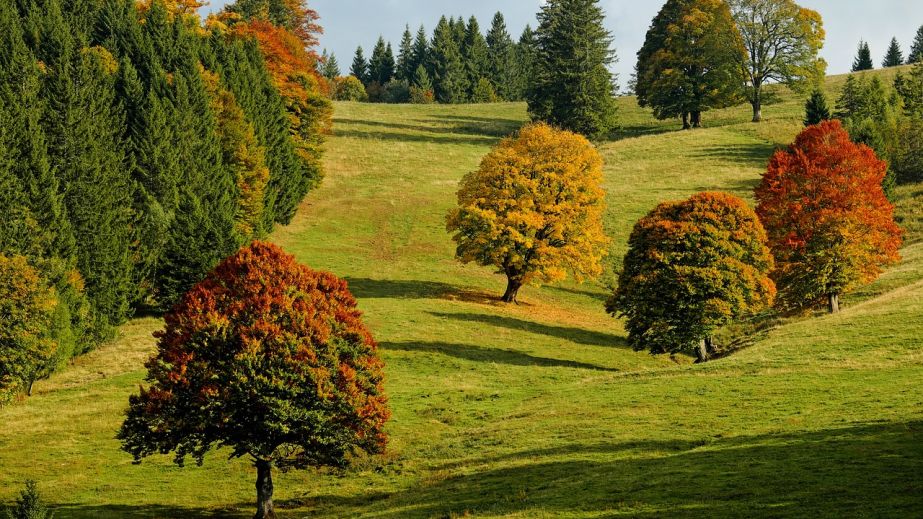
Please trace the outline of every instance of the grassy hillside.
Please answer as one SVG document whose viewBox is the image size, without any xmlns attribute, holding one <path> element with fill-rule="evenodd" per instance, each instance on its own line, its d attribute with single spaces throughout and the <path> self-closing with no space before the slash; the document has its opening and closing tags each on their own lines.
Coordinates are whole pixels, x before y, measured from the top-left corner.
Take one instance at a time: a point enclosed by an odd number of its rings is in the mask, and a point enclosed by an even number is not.
<svg viewBox="0 0 923 519">
<path fill-rule="evenodd" d="M 525 289 L 518 307 L 496 303 L 505 281 L 487 269 L 456 264 L 444 221 L 458 182 L 499 138 L 515 130 L 527 118 L 523 104 L 441 107 L 338 104 L 323 186 L 310 195 L 293 223 L 271 238 L 308 264 L 347 277 L 383 350 L 393 411 L 390 452 L 344 473 L 296 472 L 277 478 L 277 501 L 286 517 L 657 517 L 911 515 L 923 509 L 923 313 L 923 205 L 919 188 L 902 188 L 899 195 L 900 216 L 910 235 L 903 262 L 873 285 L 846 299 L 842 314 L 790 322 L 756 338 L 751 346 L 728 358 L 697 366 L 685 358 L 654 357 L 628 349 L 620 323 L 604 313 L 605 282 Z M 26 477 L 37 479 L 44 494 L 58 506 L 57 517 L 250 517 L 255 472 L 245 460 L 227 461 L 224 451 L 211 454 L 203 467 L 176 468 L 166 456 L 133 466 L 114 438 L 128 396 L 143 378 L 143 360 L 151 351 L 158 320 L 142 318 L 123 328 L 119 340 L 85 357 L 49 381 L 38 382 L 34 398 L 0 411 L 0 500 L 9 502 Z M 657 122 L 627 99 L 621 101 L 624 127 L 616 140 L 603 144 L 609 208 L 605 224 L 613 240 L 612 263 L 618 263 L 633 223 L 658 202 L 712 188 L 748 197 L 774 147 L 790 141 L 800 128 L 802 100 L 787 93 L 782 103 L 766 108 L 766 123 L 749 124 L 749 106 L 705 114 L 703 131 L 675 132 L 677 121 Z M 843 78 L 832 78 L 827 87 L 835 89 Z"/>
</svg>

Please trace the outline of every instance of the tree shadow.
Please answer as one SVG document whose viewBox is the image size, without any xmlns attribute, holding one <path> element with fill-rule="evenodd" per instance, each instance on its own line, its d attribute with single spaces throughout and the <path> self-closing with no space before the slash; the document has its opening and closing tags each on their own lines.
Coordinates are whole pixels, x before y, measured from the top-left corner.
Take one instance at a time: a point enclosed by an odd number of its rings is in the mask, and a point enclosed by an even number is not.
<svg viewBox="0 0 923 519">
<path fill-rule="evenodd" d="M 612 372 L 616 372 L 620 370 L 582 362 L 534 356 L 520 351 L 461 344 L 438 342 L 385 342 L 379 344 L 384 350 L 413 352 L 434 353 L 449 356 L 468 361 L 502 364 L 525 367 L 540 367 L 565 368 Z"/>
<path fill-rule="evenodd" d="M 421 134 L 399 133 L 384 131 L 367 131 L 355 129 L 335 129 L 335 135 L 343 137 L 365 140 L 379 140 L 439 144 L 462 145 L 488 145 L 496 141 L 493 137 L 485 135 L 475 136 L 476 135 L 466 136 L 447 132 L 443 135 L 434 135 L 431 129 L 426 130 L 428 134 Z"/>
<path fill-rule="evenodd" d="M 708 146 L 697 148 L 690 156 L 694 158 L 701 158 L 716 159 L 721 161 L 756 167 L 764 168 L 777 148 L 774 144 L 766 142 L 767 143 L 759 143 L 713 146 Z"/>
<path fill-rule="evenodd" d="M 132 519 L 166 519 L 171 518 L 208 519 L 234 517 L 252 517 L 252 509 L 249 514 L 244 511 L 255 508 L 255 496 L 254 503 L 244 503 L 213 509 L 151 504 L 143 505 L 132 505 L 116 504 L 94 505 L 72 503 L 60 504 L 50 504 L 49 508 L 53 510 L 55 519 L 80 518 L 119 519 L 123 518 Z"/>
<path fill-rule="evenodd" d="M 580 344 L 595 346 L 629 348 L 627 340 L 623 337 L 607 333 L 578 328 L 549 325 L 527 321 L 511 317 L 494 315 L 470 313 L 443 313 L 429 312 L 434 316 L 443 318 L 477 323 L 535 334 L 554 337 Z"/>
<path fill-rule="evenodd" d="M 473 135 L 483 135 L 498 138 L 508 137 L 516 132 L 529 121 L 525 120 L 521 120 L 504 118 L 492 118 L 469 116 L 447 115 L 440 115 L 435 120 L 440 122 L 452 124 L 451 129 L 453 133 L 457 133 Z"/>
<path fill-rule="evenodd" d="M 414 280 L 379 280 L 363 278 L 345 278 L 353 295 L 360 299 L 366 298 L 389 299 L 438 299 L 468 302 L 494 306 L 502 305 L 499 294 L 489 293 L 473 289 L 467 289 L 441 282 Z"/>
</svg>

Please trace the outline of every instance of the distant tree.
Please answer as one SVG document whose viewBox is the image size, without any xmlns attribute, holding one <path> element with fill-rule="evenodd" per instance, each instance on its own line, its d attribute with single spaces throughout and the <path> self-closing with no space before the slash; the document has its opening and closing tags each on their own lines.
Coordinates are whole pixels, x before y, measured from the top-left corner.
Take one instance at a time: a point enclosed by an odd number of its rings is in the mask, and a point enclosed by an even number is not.
<svg viewBox="0 0 923 519">
<path fill-rule="evenodd" d="M 336 87 L 334 99 L 341 101 L 348 101 L 363 102 L 368 101 L 368 95 L 363 84 L 354 76 L 342 77 L 336 79 Z"/>
<path fill-rule="evenodd" d="M 435 28 L 432 45 L 429 53 L 430 63 L 430 68 L 433 72 L 434 93 L 437 100 L 442 103 L 460 103 L 466 101 L 467 83 L 466 73 L 456 38 L 455 30 L 443 16 Z"/>
<path fill-rule="evenodd" d="M 579 279 L 596 276 L 601 273 L 600 261 L 607 251 L 608 240 L 603 231 L 604 194 L 600 186 L 602 178 L 602 159 L 596 149 L 582 136 L 538 123 L 523 128 L 516 137 L 505 139 L 483 159 L 478 170 L 468 174 L 462 179 L 458 195 L 458 208 L 448 214 L 447 227 L 457 245 L 456 256 L 458 261 L 496 267 L 509 281 L 502 301 L 516 302 L 520 287 L 531 282 L 553 282 L 565 279 L 569 270 Z"/>
<path fill-rule="evenodd" d="M 363 48 L 360 45 L 355 52 L 350 71 L 350 74 L 360 80 L 364 84 L 368 84 L 369 80 L 369 65 L 364 56 Z"/>
<path fill-rule="evenodd" d="M 885 68 L 899 66 L 904 64 L 904 57 L 897 39 L 893 37 L 891 41 L 882 65 Z"/>
<path fill-rule="evenodd" d="M 430 46 L 427 34 L 424 26 L 422 24 L 418 30 L 414 40 L 412 51 L 412 62 L 414 74 L 419 66 L 430 67 L 429 50 Z M 431 69 L 427 69 L 427 73 L 431 74 Z"/>
<path fill-rule="evenodd" d="M 385 42 L 384 38 L 380 36 L 375 46 L 369 62 L 369 82 L 384 85 L 390 81 L 394 76 L 394 71 L 395 63 L 393 53 L 390 44 Z"/>
<path fill-rule="evenodd" d="M 852 142 L 839 121 L 826 121 L 805 129 L 788 149 L 777 151 L 770 161 L 768 168 L 755 192 L 758 203 L 757 212 L 768 233 L 769 243 L 777 262 L 773 276 L 779 287 L 783 303 L 790 308 L 812 307 L 826 300 L 832 313 L 839 311 L 839 296 L 878 277 L 884 266 L 898 261 L 902 232 L 893 219 L 893 207 L 885 196 L 882 185 L 888 165 L 877 158 L 870 147 Z"/>
<path fill-rule="evenodd" d="M 615 51 L 611 48 L 613 40 L 611 33 L 604 26 L 604 14 L 597 0 L 549 0 L 544 2 L 538 15 L 539 25 L 536 35 L 537 52 L 527 97 L 529 113 L 534 121 L 542 121 L 592 137 L 603 137 L 616 125 L 616 106 L 614 96 L 617 89 L 608 67 L 615 61 Z"/>
<path fill-rule="evenodd" d="M 857 54 L 852 66 L 852 72 L 871 70 L 875 67 L 872 61 L 871 52 L 867 42 L 861 40 L 858 46 Z"/>
<path fill-rule="evenodd" d="M 30 393 L 34 381 L 47 375 L 55 356 L 57 345 L 52 334 L 53 320 L 58 301 L 56 292 L 41 275 L 39 271 L 30 265 L 24 256 L 7 256 L 0 253 L 0 404 L 7 403 L 21 393 Z"/>
<path fill-rule="evenodd" d="M 329 80 L 333 80 L 341 75 L 341 72 L 338 61 L 335 54 L 330 52 L 329 56 L 325 48 L 322 55 L 321 68 L 321 74 Z"/>
<path fill-rule="evenodd" d="M 649 350 L 652 354 L 695 353 L 700 361 L 705 361 L 714 351 L 712 334 L 721 327 L 771 306 L 775 293 L 775 286 L 768 276 L 774 262 L 766 243 L 766 234 L 755 213 L 743 200 L 725 193 L 700 193 L 687 200 L 662 203 L 636 224 L 630 238 L 617 288 L 606 304 L 607 312 L 625 316 L 630 344 L 637 350 Z"/>
<path fill-rule="evenodd" d="M 820 89 L 814 91 L 806 103 L 805 108 L 806 115 L 804 122 L 804 126 L 810 126 L 818 124 L 823 121 L 831 120 L 831 113 L 827 102 L 826 97 Z"/>
<path fill-rule="evenodd" d="M 682 117 L 684 128 L 701 126 L 701 113 L 710 109 L 731 106 L 741 101 L 740 92 L 744 79 L 741 73 L 740 63 L 746 59 L 744 44 L 726 2 L 719 0 L 669 0 L 654 19 L 644 45 L 638 54 L 635 90 L 640 106 L 652 106 L 656 117 L 662 119 Z"/>
<path fill-rule="evenodd" d="M 493 103 L 498 101 L 498 98 L 491 82 L 486 78 L 481 77 L 478 81 L 471 95 L 471 103 Z"/>
<path fill-rule="evenodd" d="M 899 72 L 896 76 L 894 82 L 894 88 L 897 93 L 904 108 L 905 114 L 909 116 L 923 116 L 923 64 L 917 62 L 911 69 L 910 73 L 906 76 Z"/>
<path fill-rule="evenodd" d="M 425 68 L 422 64 L 417 67 L 410 88 L 410 94 L 411 102 L 415 104 L 429 104 L 435 101 L 432 82 Z"/>
<path fill-rule="evenodd" d="M 395 76 L 398 80 L 407 81 L 411 81 L 416 68 L 416 64 L 413 54 L 413 37 L 409 29 L 409 25 L 407 25 L 402 37 L 397 58 Z"/>
<path fill-rule="evenodd" d="M 512 100 L 521 100 L 526 99 L 527 93 L 530 86 L 534 71 L 538 51 L 536 45 L 535 34 L 531 27 L 527 24 L 522 33 L 515 47 L 515 69 L 514 76 L 515 88 L 514 90 L 515 96 Z"/>
<path fill-rule="evenodd" d="M 318 25 L 319 15 L 315 10 L 308 8 L 306 0 L 237 0 L 226 7 L 226 10 L 239 14 L 244 18 L 249 20 L 263 18 L 274 25 L 292 32 L 302 41 L 302 47 L 308 49 L 315 47 L 318 43 L 322 28 Z M 207 2 L 197 2 L 203 4 Z"/>
<path fill-rule="evenodd" d="M 923 61 L 923 25 L 917 31 L 907 59 L 907 64 L 914 64 Z"/>
<path fill-rule="evenodd" d="M 763 88 L 769 82 L 781 82 L 797 89 L 816 86 L 825 75 L 826 63 L 817 56 L 822 47 L 825 37 L 821 15 L 815 11 L 801 7 L 791 0 L 729 0 L 733 15 L 744 40 L 747 56 L 743 64 L 747 77 L 747 97 L 753 109 L 753 122 L 762 121 L 762 107 L 767 98 Z"/>
<path fill-rule="evenodd" d="M 38 491 L 36 482 L 28 479 L 25 483 L 25 487 L 21 492 L 14 505 L 6 514 L 7 519 L 52 519 L 54 515 L 41 497 Z"/>
<path fill-rule="evenodd" d="M 118 435 L 124 449 L 138 461 L 152 454 L 175 452 L 175 462 L 181 466 L 188 455 L 201 465 L 207 452 L 216 445 L 228 448 L 232 457 L 251 457 L 257 470 L 257 518 L 274 518 L 272 470 L 345 465 L 354 451 L 381 452 L 387 440 L 382 427 L 390 415 L 383 389 L 383 373 L 375 342 L 363 322 L 345 282 L 332 274 L 312 271 L 273 245 L 257 242 L 225 260 L 165 316 L 165 329 L 157 334 L 157 353 L 147 362 L 149 387 L 129 399 L 129 411 Z"/>
<path fill-rule="evenodd" d="M 492 21 L 491 27 L 486 37 L 487 51 L 487 74 L 499 97 L 504 100 L 513 100 L 517 97 L 515 81 L 516 67 L 515 46 L 508 32 L 502 13 L 497 12 Z"/>
<path fill-rule="evenodd" d="M 467 97 L 472 100 L 478 87 L 481 78 L 486 78 L 489 74 L 489 66 L 488 47 L 477 20 L 474 16 L 471 16 L 465 29 L 465 37 L 461 52 L 466 75 L 466 81 L 468 86 Z"/>
</svg>

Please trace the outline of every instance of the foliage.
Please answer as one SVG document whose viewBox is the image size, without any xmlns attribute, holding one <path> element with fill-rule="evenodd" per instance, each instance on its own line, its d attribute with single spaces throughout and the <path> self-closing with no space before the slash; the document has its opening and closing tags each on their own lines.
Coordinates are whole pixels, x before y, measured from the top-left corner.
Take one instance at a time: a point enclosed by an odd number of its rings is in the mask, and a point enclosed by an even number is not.
<svg viewBox="0 0 923 519">
<path fill-rule="evenodd" d="M 489 79 L 481 77 L 477 82 L 471 94 L 471 103 L 490 103 L 497 102 L 499 99 Z"/>
<path fill-rule="evenodd" d="M 138 461 L 151 454 L 175 452 L 175 462 L 181 466 L 188 455 L 201 465 L 207 452 L 216 444 L 231 449 L 231 457 L 251 456 L 261 470 L 274 465 L 281 469 L 345 465 L 356 451 L 381 452 L 387 439 L 382 428 L 389 415 L 376 343 L 364 325 L 346 283 L 332 274 L 312 271 L 274 245 L 257 242 L 226 259 L 165 316 L 165 329 L 157 333 L 158 351 L 147 363 L 149 387 L 132 396 L 126 418 L 119 434 L 124 449 Z M 260 505 L 272 497 L 271 482 L 268 493 L 260 492 Z"/>
<path fill-rule="evenodd" d="M 773 276 L 779 286 L 783 304 L 789 308 L 811 307 L 827 297 L 834 304 L 838 296 L 877 278 L 885 265 L 898 261 L 902 233 L 893 218 L 893 207 L 884 194 L 882 187 L 888 165 L 877 158 L 870 147 L 852 142 L 839 121 L 826 121 L 804 130 L 787 150 L 780 150 L 774 154 L 755 194 L 758 203 L 757 212 L 768 233 L 770 246 L 777 261 Z"/>
<path fill-rule="evenodd" d="M 418 64 L 414 59 L 413 37 L 407 24 L 399 45 L 399 49 L 396 64 L 395 74 L 397 79 L 410 82 L 413 78 L 413 74 Z"/>
<path fill-rule="evenodd" d="M 497 12 L 494 16 L 489 30 L 486 36 L 487 54 L 487 63 L 486 72 L 499 98 L 507 101 L 517 99 L 516 88 L 516 59 L 515 46 L 507 29 L 504 17 L 501 12 Z"/>
<path fill-rule="evenodd" d="M 882 64 L 884 68 L 899 66 L 904 64 L 904 57 L 896 37 L 892 37 L 890 44 Z"/>
<path fill-rule="evenodd" d="M 872 70 L 874 67 L 868 43 L 864 41 L 859 42 L 856 58 L 854 60 L 851 71 L 856 72 Z"/>
<path fill-rule="evenodd" d="M 765 100 L 765 85 L 772 82 L 784 83 L 796 89 L 802 89 L 806 86 L 815 86 L 824 76 L 826 63 L 817 56 L 825 40 L 822 18 L 818 12 L 798 6 L 793 0 L 730 0 L 732 12 L 744 40 L 747 56 L 744 65 L 747 76 L 747 97 L 753 109 L 753 122 L 759 122 L 762 118 L 762 106 Z"/>
<path fill-rule="evenodd" d="M 319 62 L 319 70 L 322 76 L 329 80 L 334 80 L 341 75 L 339 64 L 335 54 L 331 53 L 328 55 L 325 48 L 322 53 L 321 59 Z"/>
<path fill-rule="evenodd" d="M 14 507 L 6 512 L 7 519 L 51 519 L 55 516 L 48 508 L 42 499 L 38 491 L 36 482 L 32 480 L 27 480 L 24 488 L 17 499 Z"/>
<path fill-rule="evenodd" d="M 368 95 L 362 82 L 357 77 L 351 76 L 335 78 L 335 88 L 334 99 L 340 101 L 351 101 L 364 102 L 368 101 Z"/>
<path fill-rule="evenodd" d="M 805 108 L 805 115 L 804 126 L 811 126 L 827 120 L 831 120 L 831 114 L 826 97 L 822 91 L 818 89 L 813 92 L 810 98 L 806 101 Z"/>
<path fill-rule="evenodd" d="M 616 126 L 615 82 L 608 68 L 615 60 L 615 52 L 611 48 L 613 40 L 611 33 L 604 26 L 604 14 L 597 0 L 550 0 L 544 2 L 538 15 L 539 26 L 536 32 L 536 55 L 527 98 L 530 115 L 534 121 L 541 121 L 594 138 L 604 136 Z"/>
<path fill-rule="evenodd" d="M 604 193 L 600 187 L 602 160 L 595 148 L 584 137 L 540 123 L 522 128 L 516 137 L 505 139 L 483 159 L 478 170 L 463 177 L 458 194 L 458 208 L 448 214 L 447 227 L 457 245 L 456 256 L 461 262 L 495 267 L 509 279 L 504 301 L 515 303 L 519 288 L 531 282 L 553 282 L 565 279 L 569 270 L 578 279 L 598 276 L 601 272 L 600 261 L 605 254 L 608 241 L 603 231 L 601 219 L 604 208 Z"/>
<path fill-rule="evenodd" d="M 916 64 L 923 60 L 923 26 L 920 26 L 915 35 L 907 60 L 907 64 Z"/>
<path fill-rule="evenodd" d="M 369 64 L 368 84 L 373 83 L 377 83 L 380 85 L 385 85 L 394 77 L 395 69 L 395 62 L 390 43 L 386 44 L 384 38 L 380 36 L 374 48 Z"/>
<path fill-rule="evenodd" d="M 530 25 L 527 24 L 520 36 L 515 49 L 515 100 L 525 100 L 530 87 L 534 72 L 538 49 L 535 34 Z"/>
<path fill-rule="evenodd" d="M 461 54 L 460 47 L 453 30 L 448 21 L 443 15 L 434 32 L 431 48 L 428 53 L 429 59 L 429 67 L 433 81 L 435 97 L 440 103 L 460 103 L 466 101 L 467 81 L 465 69 Z"/>
<path fill-rule="evenodd" d="M 648 350 L 653 354 L 697 352 L 700 360 L 706 360 L 708 354 L 699 344 L 710 344 L 712 335 L 719 328 L 771 306 L 775 293 L 775 285 L 768 277 L 774 261 L 766 244 L 766 233 L 753 210 L 741 199 L 725 193 L 710 192 L 697 194 L 687 200 L 662 203 L 636 224 L 632 232 L 617 288 L 606 304 L 607 312 L 625 316 L 629 342 L 637 350 Z"/>
<path fill-rule="evenodd" d="M 369 66 L 364 56 L 363 48 L 360 46 L 356 49 L 350 71 L 352 76 L 360 80 L 365 85 L 369 80 Z"/>
<path fill-rule="evenodd" d="M 301 41 L 301 47 L 310 51 L 316 62 L 317 56 L 311 51 L 318 43 L 319 36 L 323 31 L 318 23 L 319 15 L 315 10 L 308 8 L 306 0 L 237 0 L 232 4 L 227 6 L 226 10 L 248 20 L 260 19 L 291 32 Z"/>
<path fill-rule="evenodd" d="M 476 17 L 471 16 L 465 28 L 465 34 L 461 50 L 461 54 L 465 69 L 467 90 L 466 95 L 471 102 L 484 102 L 475 98 L 476 93 L 483 98 L 483 87 L 478 83 L 489 74 L 489 51 L 486 40 L 482 34 Z"/>
<path fill-rule="evenodd" d="M 747 56 L 743 41 L 726 2 L 718 0 L 670 0 L 661 9 L 648 31 L 644 45 L 638 53 L 635 90 L 640 105 L 653 107 L 656 118 L 664 119 L 682 117 L 684 128 L 689 128 L 689 114 L 692 128 L 700 126 L 700 113 L 713 108 L 723 108 L 740 102 L 740 86 L 743 82 L 740 64 Z"/>
</svg>

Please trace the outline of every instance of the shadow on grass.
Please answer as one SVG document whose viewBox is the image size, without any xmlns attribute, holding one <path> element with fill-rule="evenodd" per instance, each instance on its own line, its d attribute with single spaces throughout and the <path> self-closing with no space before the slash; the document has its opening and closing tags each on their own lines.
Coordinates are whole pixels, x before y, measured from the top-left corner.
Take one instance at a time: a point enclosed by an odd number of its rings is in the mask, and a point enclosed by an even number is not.
<svg viewBox="0 0 923 519">
<path fill-rule="evenodd" d="M 251 517 L 256 507 L 254 498 L 254 504 L 247 503 L 218 509 L 197 508 L 162 505 L 124 505 L 116 504 L 96 505 L 72 504 L 50 505 L 56 519 L 81 518 L 118 519 L 122 518 L 133 519 L 162 519 L 183 518 L 196 519 L 233 517 L 238 518 Z M 245 513 L 252 508 L 251 513 Z"/>
<path fill-rule="evenodd" d="M 335 129 L 334 134 L 338 136 L 367 140 L 382 140 L 404 142 L 428 143 L 458 145 L 489 145 L 495 142 L 495 138 L 487 135 L 473 135 L 467 136 L 446 132 L 442 134 L 434 135 L 432 129 L 427 129 L 425 134 L 398 133 L 389 131 L 370 131 L 354 129 Z"/>
<path fill-rule="evenodd" d="M 377 280 L 362 278 L 346 278 L 350 289 L 354 296 L 360 299 L 367 298 L 390 299 L 438 299 L 476 303 L 485 305 L 498 306 L 505 304 L 500 301 L 499 294 L 483 292 L 478 290 L 461 288 L 447 283 L 416 280 Z"/>
<path fill-rule="evenodd" d="M 579 369 L 599 371 L 618 372 L 619 370 L 582 362 L 534 356 L 520 351 L 461 344 L 437 342 L 385 342 L 379 344 L 385 351 L 397 351 L 435 353 L 449 356 L 468 361 L 493 363 L 529 367 L 546 367 Z"/>
<path fill-rule="evenodd" d="M 697 148 L 690 156 L 694 158 L 711 159 L 732 163 L 763 168 L 767 165 L 776 148 L 775 144 L 758 142 L 756 143 L 732 145 L 708 146 Z"/>
<path fill-rule="evenodd" d="M 630 348 L 625 338 L 612 334 L 577 328 L 542 324 L 510 317 L 485 314 L 467 313 L 441 313 L 429 312 L 434 316 L 443 318 L 482 324 L 525 332 L 533 334 L 554 337 L 580 344 L 596 346 Z"/>
</svg>

